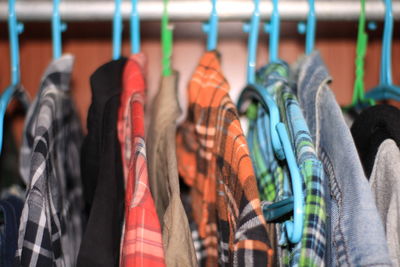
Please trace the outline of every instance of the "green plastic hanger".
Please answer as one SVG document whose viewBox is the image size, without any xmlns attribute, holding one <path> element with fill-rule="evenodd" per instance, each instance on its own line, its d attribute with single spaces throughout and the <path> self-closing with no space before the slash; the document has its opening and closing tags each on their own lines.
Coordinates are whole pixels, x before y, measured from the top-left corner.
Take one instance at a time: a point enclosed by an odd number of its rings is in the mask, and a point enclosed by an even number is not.
<svg viewBox="0 0 400 267">
<path fill-rule="evenodd" d="M 356 53 L 355 66 L 356 66 L 355 71 L 356 76 L 355 80 L 354 85 L 353 95 L 351 104 L 345 107 L 344 110 L 356 109 L 360 111 L 365 108 L 376 103 L 373 99 L 368 99 L 365 97 L 364 82 L 364 64 L 368 41 L 368 36 L 365 30 L 366 20 L 365 4 L 365 0 L 361 0 L 361 8 L 359 18 Z"/>
<path fill-rule="evenodd" d="M 172 73 L 171 65 L 171 61 L 173 42 L 173 36 L 171 26 L 169 25 L 168 8 L 168 0 L 163 0 L 164 7 L 163 12 L 161 24 L 161 28 L 162 48 L 162 75 L 165 76 L 170 76 Z"/>
</svg>

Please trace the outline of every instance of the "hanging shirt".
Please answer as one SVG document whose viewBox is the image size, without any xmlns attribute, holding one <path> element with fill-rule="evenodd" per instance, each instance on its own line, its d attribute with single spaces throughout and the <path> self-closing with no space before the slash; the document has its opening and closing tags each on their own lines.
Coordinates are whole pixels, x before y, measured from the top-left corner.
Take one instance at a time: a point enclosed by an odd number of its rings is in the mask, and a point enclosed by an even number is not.
<svg viewBox="0 0 400 267">
<path fill-rule="evenodd" d="M 196 256 L 188 220 L 184 210 L 180 196 L 179 178 L 178 174 L 176 154 L 176 121 L 180 114 L 180 110 L 177 95 L 177 73 L 174 73 L 170 76 L 162 77 L 160 89 L 153 102 L 152 107 L 151 119 L 147 144 L 147 151 L 149 166 L 150 187 L 154 198 L 157 211 L 162 227 L 163 242 L 165 253 L 166 265 L 171 267 L 180 266 L 197 266 Z"/>
<path fill-rule="evenodd" d="M 400 143 L 400 110 L 394 106 L 386 105 L 376 105 L 363 110 L 355 120 L 351 128 L 351 132 L 366 175 L 370 183 L 375 201 L 385 229 L 389 252 L 394 266 L 400 266 L 400 200 L 399 196 L 400 192 L 400 153 L 398 147 Z"/>
<path fill-rule="evenodd" d="M 223 266 L 270 266 L 273 253 L 267 235 L 266 224 L 261 211 L 259 196 L 252 165 L 246 141 L 241 128 L 236 108 L 229 96 L 229 85 L 222 74 L 219 59 L 217 52 L 206 52 L 202 58 L 190 82 L 188 90 L 189 102 L 189 108 L 186 120 L 178 129 L 177 140 L 178 170 L 185 182 L 192 187 L 191 191 L 193 212 L 194 219 L 199 226 L 199 234 L 205 241 L 207 252 L 207 266 L 215 266 L 219 264 Z"/>
<path fill-rule="evenodd" d="M 16 256 L 17 265 L 24 266 L 75 266 L 77 251 L 80 245 L 82 233 L 83 206 L 82 191 L 79 169 L 79 152 L 82 139 L 82 131 L 75 109 L 68 92 L 73 62 L 73 56 L 65 55 L 50 64 L 43 77 L 38 95 L 30 106 L 25 123 L 23 140 L 21 152 L 21 164 L 20 169 L 22 177 L 27 184 L 27 194 L 20 222 L 18 245 Z"/>
<path fill-rule="evenodd" d="M 391 139 L 388 139 L 380 144 L 376 157 L 370 179 L 370 183 L 375 201 L 383 222 L 385 229 L 390 256 L 392 260 L 393 266 L 400 266 L 400 178 L 400 151 L 395 142 Z"/>
<path fill-rule="evenodd" d="M 326 214 L 323 183 L 324 175 L 322 163 L 317 158 L 312 139 L 296 97 L 288 81 L 289 71 L 287 64 L 283 63 L 272 63 L 264 67 L 257 72 L 257 83 L 263 86 L 275 100 L 280 111 L 281 119 L 285 124 L 294 149 L 297 163 L 303 182 L 305 201 L 304 212 L 304 226 L 301 240 L 296 246 L 291 245 L 284 234 L 279 234 L 282 228 L 278 228 L 279 244 L 282 249 L 279 253 L 282 264 L 286 266 L 324 266 L 324 260 L 326 240 Z M 288 168 L 276 159 L 273 153 L 269 125 L 269 116 L 262 108 L 258 107 L 259 118 L 251 123 L 250 134 L 254 135 L 251 148 L 254 152 L 253 160 L 259 173 L 259 187 L 266 201 L 277 201 L 282 200 L 292 195 L 289 179 L 290 175 Z M 258 134 L 265 134 L 264 138 L 260 138 Z M 268 168 L 264 166 L 266 161 Z M 275 187 L 275 192 L 271 191 Z"/>
<path fill-rule="evenodd" d="M 400 110 L 393 106 L 383 104 L 370 107 L 362 111 L 355 120 L 351 128 L 351 132 L 362 164 L 367 177 L 368 179 L 371 174 L 377 152 L 381 143 L 387 139 L 393 139 L 400 147 Z"/>
<path fill-rule="evenodd" d="M 90 79 L 92 91 L 92 102 L 89 109 L 87 122 L 88 134 L 85 138 L 81 152 L 81 171 L 86 203 L 86 209 L 89 213 L 89 217 L 77 260 L 77 266 L 85 267 L 90 266 L 103 267 L 119 266 L 122 225 L 124 213 L 124 185 L 121 154 L 117 133 L 118 110 L 122 88 L 122 73 L 127 59 L 122 58 L 108 62 L 97 69 L 92 75 Z"/>
<path fill-rule="evenodd" d="M 123 163 L 127 176 L 126 181 L 125 204 L 125 223 L 120 266 L 132 267 L 137 266 L 165 266 L 163 246 L 160 225 L 153 199 L 150 191 L 148 174 L 147 169 L 146 148 L 144 138 L 144 117 L 145 83 L 142 68 L 135 59 L 135 55 L 128 61 L 124 69 L 123 76 L 123 90 L 121 96 L 121 105 L 119 109 L 119 117 L 118 124 Z"/>
<path fill-rule="evenodd" d="M 15 253 L 17 249 L 18 245 L 18 233 L 20 222 L 20 218 L 22 210 L 24 204 L 22 199 L 15 195 L 11 194 L 9 196 L 5 196 L 0 199 L 0 215 L 2 219 L 0 226 L 0 266 L 5 267 L 12 267 L 15 259 Z"/>
<path fill-rule="evenodd" d="M 330 215 L 328 225 L 327 246 L 327 266 L 390 266 L 391 262 L 385 238 L 384 229 L 371 193 L 370 187 L 366 179 L 349 129 L 345 123 L 341 110 L 328 84 L 331 78 L 318 52 L 314 52 L 301 61 L 296 72 L 298 97 L 305 118 L 315 145 L 316 151 L 323 164 L 326 176 L 325 187 L 329 192 L 326 196 L 327 207 Z"/>
</svg>

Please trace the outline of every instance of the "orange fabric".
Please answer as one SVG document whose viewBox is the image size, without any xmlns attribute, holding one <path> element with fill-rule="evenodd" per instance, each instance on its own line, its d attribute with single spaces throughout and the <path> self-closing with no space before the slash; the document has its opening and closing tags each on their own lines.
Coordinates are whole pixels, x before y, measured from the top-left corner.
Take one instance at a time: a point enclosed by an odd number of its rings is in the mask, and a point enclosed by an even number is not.
<svg viewBox="0 0 400 267">
<path fill-rule="evenodd" d="M 188 92 L 189 102 L 189 108 L 186 120 L 178 129 L 177 140 L 177 149 L 179 173 L 191 188 L 193 217 L 199 228 L 200 237 L 204 239 L 207 255 L 206 266 L 215 266 L 219 264 L 223 266 L 265 266 L 271 263 L 273 253 L 268 239 L 265 220 L 262 214 L 256 181 L 245 137 L 241 128 L 236 108 L 229 96 L 229 86 L 222 73 L 218 56 L 216 52 L 207 52 L 202 58 L 189 84 Z"/>
</svg>

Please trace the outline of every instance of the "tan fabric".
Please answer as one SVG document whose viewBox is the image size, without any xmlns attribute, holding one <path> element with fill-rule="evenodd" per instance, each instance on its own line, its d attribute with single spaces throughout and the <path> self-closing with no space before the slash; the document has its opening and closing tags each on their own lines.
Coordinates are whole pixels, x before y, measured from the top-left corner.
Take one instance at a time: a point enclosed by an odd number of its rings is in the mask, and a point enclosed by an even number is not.
<svg viewBox="0 0 400 267">
<path fill-rule="evenodd" d="M 390 256 L 392 260 L 393 266 L 400 266 L 400 151 L 395 142 L 391 139 L 386 139 L 379 147 L 374 164 L 370 179 L 370 182 L 378 210 L 380 214 L 385 227 Z"/>
<path fill-rule="evenodd" d="M 180 114 L 179 105 L 177 99 L 177 74 L 175 73 L 168 77 L 163 77 L 161 83 L 161 88 L 152 105 L 152 113 L 147 143 L 147 151 L 149 171 L 150 186 L 162 228 L 163 242 L 167 267 L 188 266 L 197 266 L 196 256 L 187 217 L 180 198 L 179 179 L 177 165 L 175 137 L 176 139 L 176 120 Z"/>
</svg>

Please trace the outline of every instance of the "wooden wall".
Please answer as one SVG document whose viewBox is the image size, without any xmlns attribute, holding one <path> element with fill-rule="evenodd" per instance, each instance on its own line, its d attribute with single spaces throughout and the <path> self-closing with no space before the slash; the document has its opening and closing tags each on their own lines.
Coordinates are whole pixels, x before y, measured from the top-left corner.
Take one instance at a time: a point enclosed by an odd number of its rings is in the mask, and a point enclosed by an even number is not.
<svg viewBox="0 0 400 267">
<path fill-rule="evenodd" d="M 63 51 L 75 55 L 76 60 L 73 72 L 72 94 L 79 112 L 84 127 L 91 96 L 89 78 L 96 68 L 111 59 L 111 23 L 70 23 L 68 30 L 63 36 Z M 349 103 L 351 99 L 354 77 L 354 65 L 357 27 L 356 23 L 319 23 L 318 27 L 316 47 L 320 52 L 333 78 L 332 87 L 336 95 L 338 102 L 342 105 Z M 36 94 L 42 74 L 52 58 L 50 31 L 50 23 L 26 23 L 24 32 L 20 38 L 21 72 L 22 82 L 32 97 Z M 247 50 L 247 36 L 241 32 L 241 23 L 221 23 L 219 42 L 218 46 L 222 56 L 222 63 L 223 69 L 232 88 L 232 98 L 236 99 L 245 82 Z M 205 37 L 201 32 L 199 23 L 176 23 L 175 28 L 175 35 L 173 61 L 173 67 L 180 72 L 179 88 L 182 102 L 185 102 L 185 86 L 201 55 L 205 48 Z M 161 61 L 161 53 L 158 23 L 142 23 L 142 50 L 148 55 L 147 74 L 149 103 L 157 91 L 160 79 Z M 292 23 L 283 23 L 280 50 L 281 57 L 291 63 L 295 62 L 304 50 L 304 38 L 296 33 L 296 25 Z M 366 89 L 378 84 L 379 74 L 381 39 L 381 30 L 371 33 L 366 59 L 365 78 Z M 9 49 L 6 23 L 0 23 L 0 87 L 5 88 L 9 83 Z M 396 24 L 395 31 L 395 39 L 393 43 L 393 81 L 400 85 L 400 30 Z M 258 64 L 260 66 L 267 62 L 268 54 L 267 38 L 264 33 L 260 38 Z M 129 55 L 129 46 L 128 25 L 124 26 L 123 54 Z M 22 131 L 22 118 L 14 119 L 15 132 L 18 139 Z"/>
</svg>

